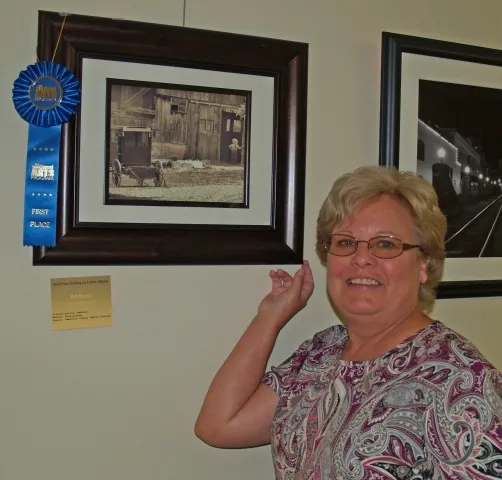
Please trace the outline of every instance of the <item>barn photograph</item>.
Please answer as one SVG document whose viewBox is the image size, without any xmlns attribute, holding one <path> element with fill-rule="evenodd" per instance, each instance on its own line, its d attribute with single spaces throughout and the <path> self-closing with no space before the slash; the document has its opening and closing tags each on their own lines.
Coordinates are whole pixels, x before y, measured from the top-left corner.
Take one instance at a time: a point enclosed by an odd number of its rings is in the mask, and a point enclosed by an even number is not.
<svg viewBox="0 0 502 480">
<path fill-rule="evenodd" d="M 249 187 L 248 183 L 251 92 L 247 91 L 140 82 L 120 79 L 108 79 L 107 84 L 106 187 L 105 204 L 183 206 L 244 208 L 248 206 Z"/>
</svg>

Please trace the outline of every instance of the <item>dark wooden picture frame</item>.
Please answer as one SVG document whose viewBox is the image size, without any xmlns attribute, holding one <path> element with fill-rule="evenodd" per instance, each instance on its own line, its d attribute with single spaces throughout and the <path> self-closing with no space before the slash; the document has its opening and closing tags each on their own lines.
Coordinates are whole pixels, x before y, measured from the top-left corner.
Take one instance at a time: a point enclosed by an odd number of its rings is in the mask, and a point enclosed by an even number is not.
<svg viewBox="0 0 502 480">
<path fill-rule="evenodd" d="M 383 32 L 382 37 L 381 70 L 380 136 L 379 161 L 380 165 L 399 168 L 400 148 L 401 103 L 402 71 L 402 59 L 404 54 L 412 54 L 459 61 L 502 67 L 502 51 L 498 50 L 456 43 L 387 32 Z M 463 279 L 459 281 L 442 281 L 438 287 L 437 298 L 441 299 L 450 298 L 489 297 L 502 296 L 502 280 L 496 279 L 467 280 Z"/>
<path fill-rule="evenodd" d="M 54 61 L 67 66 L 81 81 L 83 58 L 199 69 L 271 77 L 274 83 L 272 170 L 271 218 L 268 225 L 227 224 L 209 225 L 190 223 L 118 223 L 82 222 L 79 218 L 80 112 L 62 128 L 56 247 L 38 247 L 33 249 L 33 265 L 210 265 L 261 264 L 300 264 L 303 260 L 308 62 L 308 44 L 297 42 L 179 27 L 70 14 L 66 19 Z M 65 18 L 56 12 L 40 11 L 37 54 L 40 61 L 51 59 Z"/>
</svg>

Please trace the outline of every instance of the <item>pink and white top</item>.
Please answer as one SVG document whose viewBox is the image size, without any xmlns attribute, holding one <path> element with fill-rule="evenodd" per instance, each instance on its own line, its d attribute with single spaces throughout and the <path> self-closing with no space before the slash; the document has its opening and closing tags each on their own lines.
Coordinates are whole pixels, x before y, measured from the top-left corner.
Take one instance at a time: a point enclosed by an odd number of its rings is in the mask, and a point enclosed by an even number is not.
<svg viewBox="0 0 502 480">
<path fill-rule="evenodd" d="M 280 397 L 273 423 L 271 436 L 274 467 L 277 480 L 448 480 L 502 479 L 502 374 L 484 358 L 472 343 L 440 322 L 435 323 L 411 336 L 385 355 L 369 361 L 344 361 L 339 358 L 348 334 L 346 328 L 339 325 L 328 328 L 301 344 L 297 351 L 283 363 L 267 372 L 263 379 Z"/>
</svg>

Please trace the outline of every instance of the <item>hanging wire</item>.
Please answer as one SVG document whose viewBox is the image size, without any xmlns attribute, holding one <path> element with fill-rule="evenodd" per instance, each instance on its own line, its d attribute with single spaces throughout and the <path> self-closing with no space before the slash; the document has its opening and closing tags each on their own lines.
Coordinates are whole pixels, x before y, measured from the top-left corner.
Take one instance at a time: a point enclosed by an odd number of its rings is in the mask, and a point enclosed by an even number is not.
<svg viewBox="0 0 502 480">
<path fill-rule="evenodd" d="M 183 5 L 183 27 L 185 27 L 186 11 L 186 1 L 188 0 L 184 0 Z"/>
<path fill-rule="evenodd" d="M 63 20 L 63 21 L 58 37 L 54 51 L 52 57 L 51 62 L 54 62 L 55 57 L 58 49 L 63 31 L 67 17 L 69 15 L 65 14 Z M 39 61 L 38 52 L 38 48 L 36 51 L 36 56 L 37 64 Z"/>
<path fill-rule="evenodd" d="M 64 15 L 63 22 L 60 31 L 55 48 L 53 54 L 51 62 L 54 62 L 55 57 L 59 46 L 60 40 L 62 35 L 66 20 L 68 15 Z"/>
</svg>

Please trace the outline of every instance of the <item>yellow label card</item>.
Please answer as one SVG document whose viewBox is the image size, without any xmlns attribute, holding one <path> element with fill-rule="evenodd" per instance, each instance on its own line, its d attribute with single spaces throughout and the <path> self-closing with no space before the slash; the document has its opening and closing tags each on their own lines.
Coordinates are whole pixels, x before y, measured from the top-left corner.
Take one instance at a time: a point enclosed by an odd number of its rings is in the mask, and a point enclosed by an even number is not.
<svg viewBox="0 0 502 480">
<path fill-rule="evenodd" d="M 52 330 L 60 330 L 107 326 L 112 326 L 111 276 L 94 276 L 90 277 L 56 278 L 51 280 L 52 326 Z"/>
</svg>

